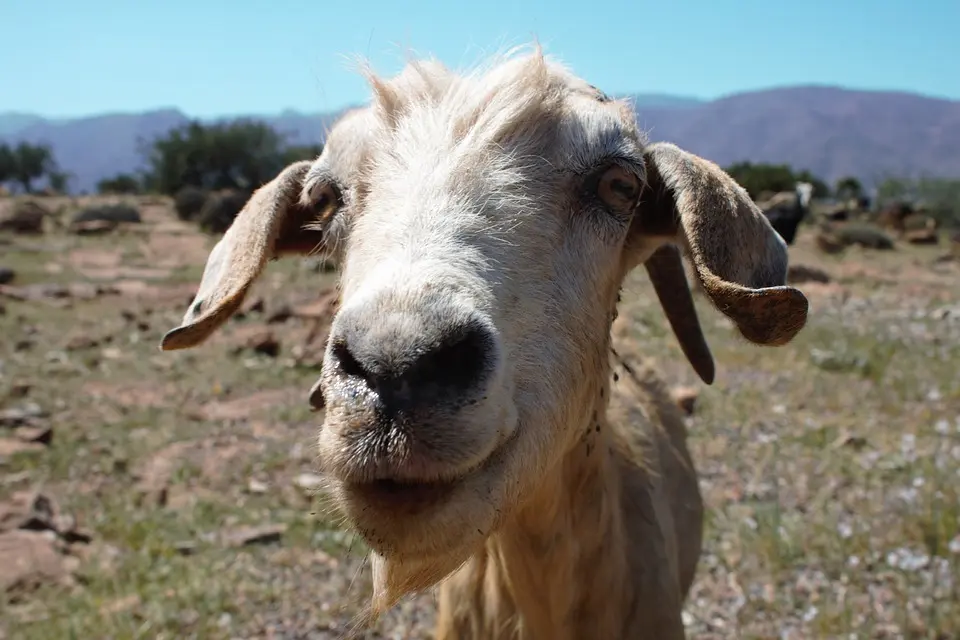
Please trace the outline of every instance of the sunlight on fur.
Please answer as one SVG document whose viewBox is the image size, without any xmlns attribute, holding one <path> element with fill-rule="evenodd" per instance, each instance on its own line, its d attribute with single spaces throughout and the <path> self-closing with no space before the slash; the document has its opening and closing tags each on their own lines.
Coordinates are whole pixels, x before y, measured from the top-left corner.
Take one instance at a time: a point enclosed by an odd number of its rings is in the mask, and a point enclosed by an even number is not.
<svg viewBox="0 0 960 640">
<path fill-rule="evenodd" d="M 716 165 L 667 143 L 648 143 L 629 104 L 609 97 L 536 49 L 514 51 L 460 74 L 434 60 L 412 61 L 393 79 L 363 70 L 372 90 L 371 105 L 348 112 L 331 129 L 319 159 L 292 165 L 256 193 L 212 252 L 193 304 L 160 346 L 166 350 L 196 347 L 234 313 L 268 261 L 281 255 L 319 253 L 338 264 L 340 297 L 315 395 L 326 411 L 317 450 L 329 503 L 371 549 L 372 605 L 361 623 L 368 624 L 407 594 L 439 584 L 438 639 L 685 638 L 681 612 L 700 558 L 703 508 L 682 416 L 641 354 L 614 353 L 610 342 L 622 284 L 629 271 L 642 265 L 689 364 L 708 385 L 714 381 L 714 362 L 700 326 L 684 270 L 685 258 L 705 297 L 754 345 L 778 346 L 789 342 L 806 323 L 807 299 L 786 285 L 787 247 L 743 189 Z"/>
</svg>

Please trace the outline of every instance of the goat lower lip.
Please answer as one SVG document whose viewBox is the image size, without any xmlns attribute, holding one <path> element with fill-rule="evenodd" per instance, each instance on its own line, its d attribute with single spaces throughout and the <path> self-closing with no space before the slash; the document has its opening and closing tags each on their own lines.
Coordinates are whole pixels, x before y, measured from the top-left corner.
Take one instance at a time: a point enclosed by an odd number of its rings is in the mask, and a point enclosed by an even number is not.
<svg viewBox="0 0 960 640">
<path fill-rule="evenodd" d="M 459 481 L 413 482 L 403 482 L 384 479 L 370 482 L 347 484 L 345 488 L 353 497 L 361 500 L 369 507 L 376 510 L 395 511 L 418 511 L 442 501 L 454 491 Z"/>
</svg>

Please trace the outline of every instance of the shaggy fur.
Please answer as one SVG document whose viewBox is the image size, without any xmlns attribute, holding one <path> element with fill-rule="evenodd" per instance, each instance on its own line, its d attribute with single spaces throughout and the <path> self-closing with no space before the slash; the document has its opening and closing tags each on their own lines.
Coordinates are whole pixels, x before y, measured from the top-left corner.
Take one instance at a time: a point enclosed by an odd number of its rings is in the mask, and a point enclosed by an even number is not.
<svg viewBox="0 0 960 640">
<path fill-rule="evenodd" d="M 799 291 L 786 286 L 787 248 L 743 189 L 717 166 L 667 143 L 647 144 L 627 104 L 614 101 L 538 51 L 457 76 L 434 61 L 413 63 L 392 80 L 370 75 L 372 105 L 348 114 L 334 127 L 317 161 L 293 165 L 257 192 L 211 254 L 197 297 L 181 324 L 164 338 L 162 349 L 195 347 L 230 316 L 267 261 L 282 253 L 317 247 L 340 264 L 341 303 L 332 326 L 322 375 L 314 391 L 327 405 L 318 447 L 334 503 L 372 548 L 375 613 L 391 606 L 404 594 L 442 582 L 437 637 L 487 639 L 684 638 L 680 613 L 700 552 L 702 508 L 682 422 L 652 370 L 621 372 L 642 400 L 638 408 L 610 391 L 610 332 L 623 279 L 632 268 L 644 263 L 672 326 L 695 370 L 710 383 L 714 363 L 695 315 L 680 257 L 687 256 L 707 297 L 753 344 L 782 345 L 806 323 L 807 301 Z"/>
</svg>

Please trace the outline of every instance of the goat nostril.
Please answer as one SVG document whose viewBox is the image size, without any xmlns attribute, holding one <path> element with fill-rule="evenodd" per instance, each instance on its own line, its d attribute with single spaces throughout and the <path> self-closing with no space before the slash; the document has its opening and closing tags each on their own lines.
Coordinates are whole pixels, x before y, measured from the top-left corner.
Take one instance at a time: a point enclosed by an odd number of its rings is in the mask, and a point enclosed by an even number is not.
<svg viewBox="0 0 960 640">
<path fill-rule="evenodd" d="M 478 382 L 488 364 L 490 353 L 489 335 L 485 330 L 473 327 L 467 327 L 459 331 L 449 334 L 439 346 L 421 355 L 403 376 L 413 388 L 436 385 L 449 389 L 465 390 Z"/>
<path fill-rule="evenodd" d="M 375 395 L 365 397 L 364 403 L 373 399 L 379 410 L 391 415 L 431 405 L 438 402 L 459 404 L 470 400 L 465 395 L 471 396 L 494 364 L 491 359 L 495 354 L 492 335 L 485 327 L 472 323 L 448 328 L 442 332 L 428 332 L 409 335 L 409 341 L 383 342 L 364 334 L 336 339 L 331 343 L 331 356 L 336 363 L 337 375 L 360 382 Z M 433 333 L 433 340 L 427 337 Z"/>
<path fill-rule="evenodd" d="M 345 342 L 341 341 L 337 341 L 332 346 L 333 354 L 337 361 L 340 369 L 343 374 L 350 377 L 357 377 L 363 379 L 369 384 L 373 382 L 368 373 L 352 353 Z"/>
</svg>

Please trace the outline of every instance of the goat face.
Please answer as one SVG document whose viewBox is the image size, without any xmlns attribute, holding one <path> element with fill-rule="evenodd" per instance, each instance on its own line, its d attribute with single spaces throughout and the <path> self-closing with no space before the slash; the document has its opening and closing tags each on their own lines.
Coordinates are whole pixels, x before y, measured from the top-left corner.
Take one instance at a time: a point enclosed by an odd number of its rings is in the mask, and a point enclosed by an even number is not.
<svg viewBox="0 0 960 640">
<path fill-rule="evenodd" d="M 318 390 L 327 408 L 318 444 L 334 502 L 381 557 L 411 563 L 447 558 L 446 570 L 454 567 L 507 519 L 576 441 L 603 394 L 610 324 L 623 278 L 635 265 L 645 264 L 673 328 L 694 368 L 710 383 L 714 366 L 698 324 L 680 259 L 686 252 L 708 297 L 756 344 L 784 344 L 805 324 L 807 302 L 799 291 L 783 286 L 787 266 L 785 246 L 744 191 L 713 164 L 668 144 L 647 145 L 630 110 L 536 53 L 463 78 L 430 63 L 412 65 L 390 82 L 371 77 L 373 103 L 344 117 L 330 132 L 324 151 L 314 163 L 297 163 L 256 194 L 210 257 L 196 301 L 181 326 L 165 337 L 164 348 L 193 347 L 228 317 L 269 258 L 321 246 L 341 267 L 341 306 L 333 322 Z"/>
</svg>

